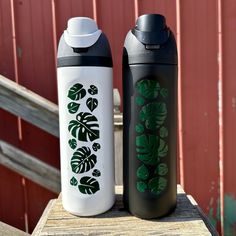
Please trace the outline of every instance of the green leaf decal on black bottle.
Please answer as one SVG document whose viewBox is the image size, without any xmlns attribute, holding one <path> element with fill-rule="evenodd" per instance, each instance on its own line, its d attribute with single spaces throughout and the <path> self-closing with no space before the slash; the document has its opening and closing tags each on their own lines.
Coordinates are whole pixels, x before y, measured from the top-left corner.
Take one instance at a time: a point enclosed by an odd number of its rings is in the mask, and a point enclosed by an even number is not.
<svg viewBox="0 0 236 236">
<path fill-rule="evenodd" d="M 158 136 L 152 135 L 142 135 L 136 137 L 136 144 L 137 158 L 147 165 L 156 165 L 159 160 L 157 153 L 158 153 Z"/>
<path fill-rule="evenodd" d="M 149 80 L 145 79 L 140 81 L 139 81 L 136 86 L 139 93 L 143 96 L 148 99 L 153 99 L 157 97 L 160 89 L 160 86 L 158 82 L 154 80 Z"/>
<path fill-rule="evenodd" d="M 136 85 L 137 93 L 135 99 L 135 103 L 139 111 L 139 120 L 135 127 L 136 135 L 136 156 L 140 161 L 141 163 L 136 172 L 137 179 L 136 186 L 137 190 L 142 193 L 149 191 L 153 194 L 158 195 L 162 193 L 167 187 L 168 182 L 167 181 L 168 168 L 167 164 L 162 162 L 168 154 L 168 146 L 167 144 L 168 130 L 165 126 L 167 115 L 167 109 L 165 100 L 168 96 L 168 90 L 165 88 L 161 88 L 160 84 L 157 81 L 145 79 L 140 81 Z"/>
<path fill-rule="evenodd" d="M 149 172 L 147 167 L 146 167 L 144 164 L 140 166 L 137 170 L 137 177 L 143 180 L 147 180 L 149 176 Z"/>
<path fill-rule="evenodd" d="M 145 99 L 141 97 L 136 97 L 135 101 L 137 105 L 141 106 L 144 105 L 145 101 Z"/>
<path fill-rule="evenodd" d="M 155 102 L 147 104 L 143 107 L 142 108 L 140 112 L 140 120 L 144 122 L 147 129 L 149 129 L 154 130 L 158 128 L 163 124 L 165 120 L 167 115 L 167 111 L 166 104 L 162 102 Z"/>
<path fill-rule="evenodd" d="M 137 183 L 137 187 L 136 185 L 138 191 L 141 192 L 145 192 L 145 191 L 147 188 L 147 184 L 146 183 L 142 181 L 138 181 Z"/>
<path fill-rule="evenodd" d="M 69 89 L 68 96 L 70 99 L 75 101 L 78 100 L 83 99 L 81 98 L 85 97 L 86 93 L 86 90 L 84 89 L 82 84 L 78 83 L 74 85 Z"/>
<path fill-rule="evenodd" d="M 148 182 L 148 186 L 151 192 L 155 194 L 159 194 L 163 192 L 167 186 L 167 180 L 165 178 L 161 177 L 156 177 L 152 179 Z"/>
<path fill-rule="evenodd" d="M 84 194 L 94 194 L 100 189 L 98 181 L 94 178 L 86 176 L 80 179 L 80 184 L 78 186 L 80 192 Z"/>
<path fill-rule="evenodd" d="M 68 128 L 72 135 L 74 137 L 81 141 L 89 141 L 87 140 L 93 141 L 99 138 L 99 127 L 97 118 L 91 114 L 86 112 L 81 112 L 76 116 L 76 120 L 74 120 L 70 121 L 69 126 Z"/>
<path fill-rule="evenodd" d="M 158 165 L 155 171 L 155 174 L 157 174 L 161 176 L 163 176 L 167 174 L 168 172 L 168 168 L 166 164 L 164 163 L 162 163 Z"/>
<path fill-rule="evenodd" d="M 139 133 L 143 133 L 144 129 L 144 126 L 141 124 L 137 124 L 135 127 L 136 132 Z"/>
<path fill-rule="evenodd" d="M 168 151 L 168 147 L 163 139 L 160 139 L 160 142 L 158 150 L 158 156 L 161 157 L 165 157 L 166 156 Z"/>
<path fill-rule="evenodd" d="M 72 158 L 71 161 L 71 167 L 73 172 L 76 173 L 83 173 L 88 171 L 92 169 L 95 165 L 97 161 L 97 159 L 96 155 L 92 154 L 90 148 L 88 147 L 83 146 L 82 148 L 78 148 L 74 153 Z"/>
<path fill-rule="evenodd" d="M 161 127 L 159 132 L 160 136 L 160 137 L 165 138 L 168 136 L 168 132 L 167 127 L 166 129 L 163 125 L 163 127 Z"/>
<path fill-rule="evenodd" d="M 86 102 L 86 104 L 90 111 L 92 112 L 97 108 L 98 104 L 98 100 L 95 98 L 88 98 Z"/>
</svg>

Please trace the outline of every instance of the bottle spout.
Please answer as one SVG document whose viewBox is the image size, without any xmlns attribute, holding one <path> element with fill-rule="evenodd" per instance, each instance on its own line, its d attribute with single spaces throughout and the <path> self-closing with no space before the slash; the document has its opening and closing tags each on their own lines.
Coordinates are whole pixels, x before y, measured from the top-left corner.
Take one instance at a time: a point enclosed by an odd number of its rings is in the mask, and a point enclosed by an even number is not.
<svg viewBox="0 0 236 236">
<path fill-rule="evenodd" d="M 143 15 L 138 18 L 136 23 L 135 28 L 133 28 L 132 32 L 140 42 L 146 45 L 161 45 L 165 43 L 168 39 L 170 33 L 168 28 L 166 25 L 166 21 L 164 16 L 157 14 L 145 14 L 147 15 Z"/>
<path fill-rule="evenodd" d="M 70 47 L 75 48 L 86 48 L 90 47 L 96 43 L 100 36 L 102 32 L 103 31 L 99 30 L 97 25 L 95 21 L 89 18 L 85 17 L 74 17 L 74 18 L 69 19 L 67 28 L 64 32 L 64 37 L 65 41 Z"/>
</svg>

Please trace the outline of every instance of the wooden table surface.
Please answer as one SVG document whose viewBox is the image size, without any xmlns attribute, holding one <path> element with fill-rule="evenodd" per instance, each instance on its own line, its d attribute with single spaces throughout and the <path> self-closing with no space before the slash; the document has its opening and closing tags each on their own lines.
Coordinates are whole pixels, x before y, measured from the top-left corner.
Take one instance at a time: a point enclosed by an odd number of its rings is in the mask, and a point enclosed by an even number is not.
<svg viewBox="0 0 236 236">
<path fill-rule="evenodd" d="M 113 208 L 109 211 L 103 214 L 93 217 L 77 217 L 65 211 L 62 206 L 61 197 L 50 201 L 35 229 L 32 235 L 66 235 L 64 236 L 73 235 L 73 236 L 80 235 L 151 235 L 157 235 L 166 236 L 173 235 L 178 236 L 182 235 L 189 236 L 193 236 L 197 235 L 201 236 L 218 235 L 200 209 L 192 198 L 186 195 L 181 186 L 178 186 L 177 205 L 175 212 L 168 216 L 161 219 L 149 220 L 143 220 L 133 216 L 123 210 L 122 195 L 122 186 L 116 186 L 116 202 Z"/>
</svg>

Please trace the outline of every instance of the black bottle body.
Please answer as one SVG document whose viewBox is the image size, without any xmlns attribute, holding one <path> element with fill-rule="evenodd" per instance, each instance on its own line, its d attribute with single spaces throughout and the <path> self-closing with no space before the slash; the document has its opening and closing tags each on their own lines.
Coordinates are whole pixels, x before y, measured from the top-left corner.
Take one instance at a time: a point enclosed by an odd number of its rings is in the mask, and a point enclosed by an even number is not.
<svg viewBox="0 0 236 236">
<path fill-rule="evenodd" d="M 145 57 L 145 53 L 141 53 L 141 56 L 130 56 L 129 45 L 126 43 L 123 56 L 123 114 L 124 131 L 123 136 L 124 178 L 124 205 L 132 214 L 145 219 L 155 218 L 163 216 L 171 212 L 176 207 L 176 171 L 177 125 L 177 64 L 172 61 L 169 63 L 163 60 L 158 61 L 158 53 L 163 53 L 160 51 L 147 51 L 147 57 Z M 129 36 L 133 40 L 132 45 L 136 42 L 133 35 L 127 36 L 129 42 Z M 139 62 L 135 63 L 135 57 L 139 60 L 143 59 L 144 63 Z M 148 57 L 152 59 L 151 64 L 144 60 Z M 167 44 L 174 44 L 169 41 Z"/>
</svg>

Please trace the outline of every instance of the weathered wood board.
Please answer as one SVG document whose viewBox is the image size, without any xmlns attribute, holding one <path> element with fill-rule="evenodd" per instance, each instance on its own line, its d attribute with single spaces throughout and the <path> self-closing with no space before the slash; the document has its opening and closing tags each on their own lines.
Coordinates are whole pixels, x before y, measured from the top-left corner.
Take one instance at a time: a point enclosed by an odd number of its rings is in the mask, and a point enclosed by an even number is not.
<svg viewBox="0 0 236 236">
<path fill-rule="evenodd" d="M 218 234 L 215 232 L 210 232 L 202 219 L 197 207 L 191 203 L 181 187 L 178 185 L 177 209 L 170 215 L 161 219 L 149 220 L 143 220 L 130 215 L 128 212 L 124 211 L 122 201 L 122 192 L 123 190 L 121 186 L 116 186 L 116 202 L 114 206 L 110 211 L 95 217 L 79 217 L 72 215 L 64 210 L 62 206 L 61 197 L 50 201 L 44 213 L 34 231 L 32 235 L 67 235 L 65 236 L 72 235 L 74 236 L 79 235 L 160 235 L 164 236 L 175 235 L 187 235 L 185 236 L 194 235 L 205 236 Z"/>
</svg>

